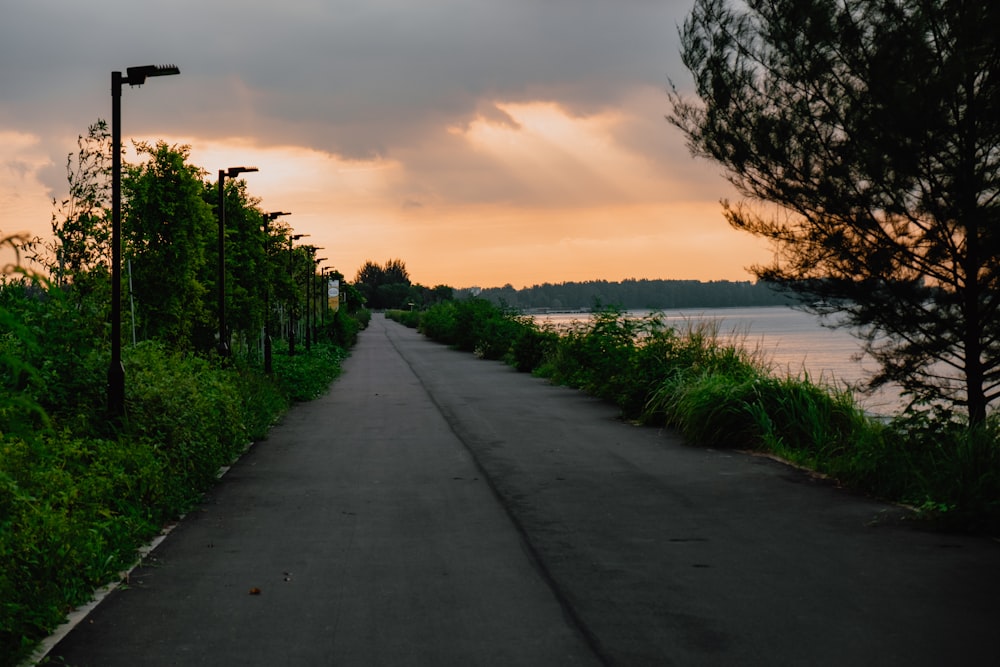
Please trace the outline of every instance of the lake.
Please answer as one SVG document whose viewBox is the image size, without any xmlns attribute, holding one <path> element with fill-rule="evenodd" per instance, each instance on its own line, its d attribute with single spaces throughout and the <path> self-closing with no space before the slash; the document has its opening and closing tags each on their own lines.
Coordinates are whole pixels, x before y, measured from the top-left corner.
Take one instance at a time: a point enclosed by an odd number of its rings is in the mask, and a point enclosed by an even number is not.
<svg viewBox="0 0 1000 667">
<path fill-rule="evenodd" d="M 669 324 L 683 331 L 688 324 L 703 321 L 716 322 L 721 336 L 742 342 L 746 348 L 763 350 L 767 360 L 773 364 L 776 373 L 798 375 L 805 371 L 813 381 L 839 385 L 853 385 L 864 379 L 876 366 L 872 360 L 859 361 L 854 358 L 861 349 L 861 343 L 845 329 L 830 329 L 823 327 L 815 316 L 783 306 L 746 308 L 716 308 L 661 311 Z M 903 406 L 898 388 L 888 387 L 871 396 L 858 396 L 859 403 L 870 412 L 884 415 L 899 411 Z M 558 327 L 567 325 L 574 320 L 585 321 L 590 317 L 588 313 L 554 313 L 533 316 L 539 323 L 550 322 Z M 644 316 L 653 311 L 629 311 L 629 315 Z"/>
</svg>

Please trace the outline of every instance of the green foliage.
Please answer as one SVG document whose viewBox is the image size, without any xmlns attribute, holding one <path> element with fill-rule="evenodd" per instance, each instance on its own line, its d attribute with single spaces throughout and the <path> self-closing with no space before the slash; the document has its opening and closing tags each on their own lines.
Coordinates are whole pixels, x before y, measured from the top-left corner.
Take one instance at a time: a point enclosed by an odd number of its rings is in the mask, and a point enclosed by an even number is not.
<svg viewBox="0 0 1000 667">
<path fill-rule="evenodd" d="M 626 419 L 657 420 L 657 394 L 664 382 L 684 381 L 709 369 L 727 367 L 742 369 L 759 362 L 738 348 L 719 343 L 717 326 L 713 324 L 690 326 L 684 334 L 667 325 L 661 315 L 655 313 L 643 318 L 630 317 L 619 308 L 609 308 L 596 313 L 586 322 L 577 321 L 565 331 L 539 371 L 559 383 L 580 388 L 594 395 L 613 402 L 620 407 Z"/>
<path fill-rule="evenodd" d="M 636 348 L 637 320 L 627 317 L 621 309 L 611 308 L 596 313 L 586 322 L 577 321 L 563 334 L 545 371 L 553 381 L 582 389 L 594 395 L 614 402 L 627 388 L 631 356 Z"/>
<path fill-rule="evenodd" d="M 107 207 L 110 199 L 112 149 L 111 134 L 106 121 L 99 120 L 88 127 L 87 135 L 78 137 L 78 152 L 67 156 L 66 166 L 68 197 L 59 203 L 51 221 L 55 243 L 52 249 L 52 271 L 60 283 L 67 277 L 74 278 L 100 268 L 108 269 L 111 262 L 111 229 L 110 212 Z"/>
<path fill-rule="evenodd" d="M 365 329 L 369 325 L 371 317 L 371 311 L 361 308 L 357 309 L 352 309 L 347 312 L 357 321 L 360 328 Z"/>
<path fill-rule="evenodd" d="M 532 320 L 496 306 L 484 299 L 466 298 L 468 299 L 439 301 L 423 311 L 390 311 L 387 316 L 411 327 L 416 327 L 427 336 L 443 343 L 451 345 L 460 350 L 473 352 L 481 358 L 505 361 L 522 371 L 531 371 L 540 363 L 557 338 L 555 332 L 538 330 Z"/>
<path fill-rule="evenodd" d="M 411 281 L 403 261 L 398 259 L 389 259 L 383 267 L 369 260 L 358 271 L 354 283 L 366 304 L 369 308 L 378 310 L 387 309 L 401 309 L 407 306 L 407 301 L 410 293 Z"/>
<path fill-rule="evenodd" d="M 104 293 L 79 289 L 75 284 L 59 287 L 38 278 L 3 285 L 0 289 L 0 311 L 6 324 L 0 338 L 0 359 L 5 359 L 12 375 L 8 386 L 17 392 L 4 404 L 11 406 L 19 402 L 29 402 L 65 423 L 74 423 L 80 419 L 91 422 L 105 399 L 103 391 L 107 369 L 106 357 L 108 353 L 105 324 L 102 320 L 107 306 L 97 300 Z"/>
<path fill-rule="evenodd" d="M 530 317 L 520 316 L 510 316 L 515 324 L 513 338 L 509 351 L 504 360 L 521 372 L 531 372 L 540 367 L 548 357 L 552 355 L 559 341 L 559 335 L 552 327 L 538 327 Z"/>
<path fill-rule="evenodd" d="M 329 320 L 321 334 L 325 339 L 335 345 L 345 349 L 352 347 L 356 343 L 359 332 L 367 326 L 370 320 L 370 311 L 362 309 L 350 313 L 343 309 L 339 309 L 327 316 Z"/>
<path fill-rule="evenodd" d="M 293 401 L 306 401 L 314 399 L 327 391 L 331 382 L 339 375 L 341 363 L 347 353 L 342 347 L 326 342 L 316 342 L 308 354 L 297 354 L 293 356 L 280 353 L 284 345 L 276 346 L 273 361 L 275 381 L 283 394 Z"/>
<path fill-rule="evenodd" d="M 420 328 L 425 334 L 455 347 L 459 350 L 473 352 L 485 359 L 504 359 L 508 354 L 520 328 L 518 320 L 511 314 L 483 299 L 469 298 L 460 300 L 439 302 L 421 314 Z"/>
<path fill-rule="evenodd" d="M 170 351 L 161 343 L 149 341 L 125 351 L 124 362 L 129 372 L 126 397 L 128 437 L 138 446 L 154 449 L 165 462 L 175 479 L 175 493 L 189 499 L 212 480 L 219 467 L 229 463 L 250 441 L 239 388 L 230 371 L 212 366 L 209 359 Z M 172 498 L 172 505 L 183 501 Z"/>
<path fill-rule="evenodd" d="M 8 284 L 0 292 L 0 434 L 25 437 L 37 432 L 48 426 L 48 416 L 37 400 L 36 392 L 28 390 L 41 384 L 38 371 L 31 362 L 38 358 L 39 345 L 29 328 L 4 306 L 13 290 Z"/>
<path fill-rule="evenodd" d="M 1000 416 L 992 414 L 984 423 L 970 426 L 966 420 L 938 408 L 929 410 L 908 411 L 894 419 L 885 430 L 885 449 L 871 453 L 883 460 L 878 470 L 908 470 L 910 475 L 884 475 L 876 481 L 896 497 L 903 498 L 946 527 L 973 528 L 997 534 L 1000 529 Z"/>
<path fill-rule="evenodd" d="M 218 225 L 210 207 L 203 199 L 202 170 L 187 163 L 189 147 L 171 147 L 160 141 L 155 147 L 144 144 L 138 144 L 139 153 L 149 158 L 146 163 L 129 168 L 122 181 L 122 191 L 128 202 L 124 210 L 123 233 L 126 246 L 125 255 L 131 263 L 132 286 L 142 338 L 162 340 L 179 349 L 210 349 L 212 345 L 211 332 L 215 330 L 209 281 L 215 270 L 210 265 L 208 251 L 217 237 Z"/>
<path fill-rule="evenodd" d="M 241 179 L 224 180 L 224 197 L 226 210 L 225 257 L 226 285 L 226 317 L 228 331 L 243 334 L 260 332 L 265 320 L 264 306 L 268 287 L 287 274 L 287 262 L 281 261 L 284 257 L 270 257 L 270 243 L 265 237 L 262 214 L 259 208 L 259 201 L 248 194 L 246 181 Z M 207 256 L 211 258 L 209 269 L 205 282 L 213 286 L 213 294 L 217 294 L 218 243 L 216 226 Z M 203 199 L 217 208 L 218 196 L 218 183 L 204 183 Z M 218 219 L 219 213 L 217 209 L 213 214 Z"/>
<path fill-rule="evenodd" d="M 419 329 L 423 334 L 436 341 L 450 345 L 455 344 L 455 334 L 457 306 L 454 301 L 447 301 L 435 305 L 420 313 Z"/>
<path fill-rule="evenodd" d="M 394 309 L 392 310 L 387 310 L 385 314 L 387 318 L 398 322 L 409 328 L 415 329 L 419 327 L 422 312 L 414 310 L 402 310 Z"/>
<path fill-rule="evenodd" d="M 146 493 L 162 484 L 164 467 L 147 448 L 135 448 L 118 441 L 79 438 L 53 433 L 29 439 L 0 438 L 0 564 L 0 648 L 0 664 L 12 664 L 12 658 L 23 658 L 32 641 L 44 636 L 61 621 L 68 607 L 86 602 L 96 588 L 133 560 L 136 542 L 155 534 L 162 516 L 144 504 Z"/>
</svg>

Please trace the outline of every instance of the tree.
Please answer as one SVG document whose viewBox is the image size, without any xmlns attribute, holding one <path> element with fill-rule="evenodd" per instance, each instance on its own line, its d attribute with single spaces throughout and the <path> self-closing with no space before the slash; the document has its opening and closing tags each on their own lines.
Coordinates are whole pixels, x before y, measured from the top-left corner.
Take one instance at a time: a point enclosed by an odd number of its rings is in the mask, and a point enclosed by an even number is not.
<svg viewBox="0 0 1000 667">
<path fill-rule="evenodd" d="M 411 282 L 403 261 L 399 259 L 389 259 L 383 267 L 369 260 L 359 269 L 355 279 L 355 285 L 367 301 L 368 306 L 373 309 L 396 308 L 404 307 L 408 296 Z"/>
<path fill-rule="evenodd" d="M 60 202 L 52 200 L 56 208 L 51 221 L 54 243 L 51 248 L 55 264 L 50 268 L 60 283 L 69 278 L 78 283 L 86 273 L 97 271 L 105 280 L 111 263 L 110 189 L 112 152 L 111 137 L 106 121 L 100 119 L 88 127 L 87 135 L 77 137 L 78 151 L 67 155 L 66 166 L 68 197 Z"/>
<path fill-rule="evenodd" d="M 371 260 L 367 260 L 358 270 L 354 282 L 356 287 L 369 306 L 374 308 L 373 299 L 376 289 L 384 281 L 384 271 L 381 266 Z"/>
<path fill-rule="evenodd" d="M 214 313 L 210 310 L 211 296 L 209 281 L 214 272 L 209 266 L 207 248 L 214 247 L 218 227 L 210 205 L 202 199 L 204 171 L 187 163 L 190 148 L 158 142 L 155 147 L 144 143 L 136 144 L 139 154 L 149 157 L 145 163 L 128 168 L 121 184 L 125 201 L 123 231 L 126 258 L 131 264 L 132 285 L 139 319 L 146 336 L 163 340 L 180 349 L 211 349 L 215 323 Z"/>
<path fill-rule="evenodd" d="M 383 269 L 383 282 L 386 284 L 402 284 L 409 285 L 411 281 L 404 262 L 400 259 L 388 259 Z"/>
<path fill-rule="evenodd" d="M 1000 392 L 1000 47 L 1000 4 L 989 0 L 742 0 L 697 0 L 681 31 L 683 62 L 693 72 L 698 100 L 691 101 L 672 89 L 670 121 L 686 135 L 692 153 L 719 162 L 745 202 L 723 205 L 729 224 L 772 241 L 777 255 L 771 265 L 752 267 L 757 276 L 808 297 L 808 308 L 820 315 L 838 315 L 838 324 L 852 327 L 881 367 L 870 384 L 898 383 L 918 401 L 943 401 L 966 407 L 971 424 L 981 423 Z"/>
<path fill-rule="evenodd" d="M 276 272 L 265 254 L 270 244 L 265 238 L 262 213 L 259 207 L 260 201 L 248 194 L 246 181 L 242 179 L 224 180 L 224 195 L 226 211 L 225 252 L 227 327 L 238 340 L 255 340 L 264 325 L 265 294 L 269 281 Z M 218 196 L 218 182 L 205 182 L 202 195 L 206 203 L 217 208 Z M 213 270 L 209 283 L 217 285 L 218 244 L 216 239 L 208 253 Z M 287 261 L 282 264 L 287 274 Z M 220 212 L 216 210 L 215 215 L 217 220 Z"/>
</svg>

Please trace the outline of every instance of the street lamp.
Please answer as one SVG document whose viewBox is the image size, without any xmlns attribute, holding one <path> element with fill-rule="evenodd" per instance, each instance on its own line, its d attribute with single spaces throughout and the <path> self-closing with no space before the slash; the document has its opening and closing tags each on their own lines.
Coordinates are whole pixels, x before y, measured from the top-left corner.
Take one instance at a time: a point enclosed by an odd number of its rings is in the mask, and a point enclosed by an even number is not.
<svg viewBox="0 0 1000 667">
<path fill-rule="evenodd" d="M 179 69 L 173 65 L 127 67 L 125 76 L 119 71 L 112 72 L 112 206 L 112 305 L 111 360 L 108 372 L 108 406 L 111 413 L 118 415 L 124 415 L 125 376 L 124 367 L 121 360 L 121 127 L 121 98 L 122 84 L 126 83 L 134 87 L 145 83 L 145 78 L 179 74 Z"/>
<path fill-rule="evenodd" d="M 318 334 L 317 321 L 319 313 L 320 303 L 317 298 L 318 294 L 318 289 L 320 286 L 319 281 L 316 277 L 316 271 L 320 263 L 329 259 L 322 256 L 322 258 L 315 258 L 313 267 L 312 276 L 314 285 L 310 293 L 310 298 L 313 305 L 312 328 L 313 341 L 318 343 Z"/>
<path fill-rule="evenodd" d="M 296 324 L 295 317 L 295 305 L 293 299 L 289 309 L 289 356 L 294 356 L 295 352 L 295 328 Z M 293 295 L 294 297 L 295 287 L 293 264 L 293 241 L 309 236 L 309 234 L 297 234 L 289 236 L 289 277 Z"/>
<path fill-rule="evenodd" d="M 218 215 L 219 219 L 218 240 L 218 298 L 219 332 L 218 352 L 222 356 L 228 356 L 230 352 L 226 322 L 225 303 L 225 210 L 224 181 L 226 177 L 233 178 L 242 173 L 257 172 L 257 167 L 231 167 L 225 170 L 218 170 Z"/>
<path fill-rule="evenodd" d="M 315 251 L 323 249 L 315 246 L 303 246 L 309 254 L 310 261 L 310 272 L 306 279 L 305 290 L 307 311 L 306 314 L 306 335 L 305 339 L 307 352 L 311 350 L 311 345 L 313 337 L 312 325 L 313 301 L 312 291 L 315 272 Z"/>
<path fill-rule="evenodd" d="M 334 271 L 333 267 L 321 267 L 322 284 L 318 293 L 321 306 L 321 320 L 320 324 L 321 328 L 325 328 L 326 320 L 326 313 L 329 309 L 329 277 Z"/>
<path fill-rule="evenodd" d="M 271 318 L 270 301 L 271 282 L 268 273 L 265 273 L 265 314 L 264 337 L 264 369 L 266 374 L 272 373 L 272 342 L 270 333 L 271 327 L 270 322 Z M 271 212 L 263 214 L 263 220 L 265 259 L 269 266 L 269 223 L 280 216 L 290 215 L 290 212 Z"/>
</svg>

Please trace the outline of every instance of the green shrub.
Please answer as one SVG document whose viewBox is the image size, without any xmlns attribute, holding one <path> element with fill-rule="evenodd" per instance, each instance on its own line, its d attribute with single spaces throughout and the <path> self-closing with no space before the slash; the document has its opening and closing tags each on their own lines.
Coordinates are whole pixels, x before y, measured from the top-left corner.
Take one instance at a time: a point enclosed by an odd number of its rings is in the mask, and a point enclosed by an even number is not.
<svg viewBox="0 0 1000 667">
<path fill-rule="evenodd" d="M 387 310 L 385 314 L 387 318 L 398 322 L 409 328 L 415 329 L 419 327 L 421 315 L 421 311 L 415 310 L 401 310 L 396 309 L 392 310 Z"/>
<path fill-rule="evenodd" d="M 475 298 L 471 298 L 453 302 L 455 307 L 453 336 L 453 345 L 461 351 L 474 352 L 479 349 L 494 347 L 495 343 L 492 339 L 495 333 L 491 331 L 495 326 L 495 321 L 499 314 L 499 309 L 487 300 Z M 485 358 L 498 358 L 493 355 L 489 355 Z"/>
<path fill-rule="evenodd" d="M 542 368 L 542 373 L 557 383 L 579 388 L 599 397 L 616 402 L 628 380 L 627 376 L 631 356 L 636 346 L 636 324 L 619 309 L 607 309 L 593 315 L 588 322 L 575 322 L 563 332 L 553 353 Z"/>
<path fill-rule="evenodd" d="M 907 411 L 893 419 L 885 428 L 885 469 L 892 473 L 883 475 L 877 482 L 893 497 L 901 498 L 946 525 L 989 531 L 996 534 L 1000 531 L 1000 415 L 993 413 L 982 426 L 971 429 L 965 419 L 938 408 Z"/>
<path fill-rule="evenodd" d="M 19 411 L 36 406 L 48 416 L 81 425 L 81 432 L 86 433 L 101 425 L 100 413 L 105 401 L 104 390 L 110 353 L 105 329 L 106 305 L 99 302 L 97 293 L 80 294 L 78 290 L 58 287 L 40 278 L 25 279 L 18 282 L 0 284 L 0 368 L 5 377 L 3 384 L 10 393 L 0 404 L 0 414 L 6 408 L 20 403 Z"/>
<path fill-rule="evenodd" d="M 320 396 L 328 389 L 330 384 L 340 374 L 341 364 L 347 353 L 343 348 L 329 343 L 320 342 L 312 345 L 312 350 L 308 353 L 301 353 L 291 356 L 284 354 L 276 354 L 273 358 L 273 367 L 274 381 L 284 395 L 291 401 L 308 401 Z"/>
<path fill-rule="evenodd" d="M 433 340 L 449 345 L 456 344 L 456 323 L 457 303 L 453 301 L 444 301 L 432 306 L 420 314 L 418 330 L 425 335 Z"/>
<path fill-rule="evenodd" d="M 853 448 L 859 432 L 869 427 L 868 420 L 849 392 L 812 383 L 807 376 L 799 378 L 778 378 L 768 376 L 754 383 L 752 396 L 748 397 L 748 409 L 754 416 L 759 432 L 759 441 L 762 448 L 814 468 L 823 468 L 822 461 L 837 460 Z"/>
<path fill-rule="evenodd" d="M 530 347 L 552 337 L 536 336 L 538 331 L 531 319 L 518 317 L 514 312 L 497 307 L 485 299 L 471 298 L 457 301 L 451 300 L 440 302 L 421 312 L 419 319 L 419 330 L 431 339 L 450 345 L 460 350 L 474 353 L 481 358 L 495 360 L 515 360 L 519 354 L 523 356 L 519 368 L 529 371 L 535 364 L 529 361 L 529 355 L 533 359 L 539 358 L 540 348 L 534 353 L 529 353 Z M 408 316 L 397 311 L 389 316 L 405 324 Z M 513 352 L 516 344 L 519 352 Z M 521 341 L 526 335 L 530 339 Z"/>
<path fill-rule="evenodd" d="M 344 309 L 340 309 L 332 313 L 322 333 L 326 340 L 342 348 L 350 348 L 356 343 L 359 332 L 367 326 L 370 319 L 370 312 L 366 310 L 360 310 L 350 314 Z"/>
<path fill-rule="evenodd" d="M 514 366 L 519 372 L 532 372 L 541 367 L 554 352 L 557 347 L 560 335 L 551 327 L 538 327 L 530 317 L 514 317 L 515 326 L 513 338 L 505 360 L 509 365 Z"/>
<path fill-rule="evenodd" d="M 164 494 L 167 467 L 150 449 L 123 442 L 51 434 L 33 441 L 0 439 L 0 587 L 0 648 L 0 664 L 10 664 L 13 658 L 22 659 L 33 644 L 60 623 L 67 610 L 90 599 L 92 592 L 133 560 L 137 544 L 155 534 L 169 512 L 152 504 Z"/>
</svg>

